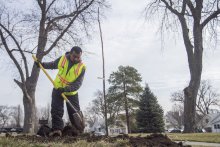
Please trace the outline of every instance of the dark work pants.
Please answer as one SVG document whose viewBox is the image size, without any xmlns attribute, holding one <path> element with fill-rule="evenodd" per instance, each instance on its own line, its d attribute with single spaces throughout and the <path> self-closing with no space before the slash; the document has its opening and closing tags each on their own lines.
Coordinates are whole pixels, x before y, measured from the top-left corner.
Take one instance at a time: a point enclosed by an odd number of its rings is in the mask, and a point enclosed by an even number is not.
<svg viewBox="0 0 220 147">
<path fill-rule="evenodd" d="M 64 110 L 64 100 L 63 98 L 56 89 L 53 89 L 52 94 L 51 112 L 52 120 L 52 129 L 57 130 L 57 129 L 62 130 L 64 126 L 62 116 L 63 118 Z M 80 109 L 78 97 L 78 94 L 71 96 L 67 96 L 67 97 L 70 102 L 75 108 L 75 109 L 79 111 Z M 69 105 L 67 102 L 67 109 L 70 121 L 71 120 L 73 119 L 73 115 L 75 112 Z M 74 125 L 73 123 L 72 125 Z"/>
</svg>

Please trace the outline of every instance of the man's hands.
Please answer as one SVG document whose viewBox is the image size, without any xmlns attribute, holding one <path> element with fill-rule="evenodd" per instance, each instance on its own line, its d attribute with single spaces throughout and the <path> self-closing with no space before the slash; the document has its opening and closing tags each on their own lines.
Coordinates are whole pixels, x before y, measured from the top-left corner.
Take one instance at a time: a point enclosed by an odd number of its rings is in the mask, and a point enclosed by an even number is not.
<svg viewBox="0 0 220 147">
<path fill-rule="evenodd" d="M 58 95 L 60 95 L 64 92 L 65 92 L 64 88 L 59 88 L 57 89 Z"/>
<path fill-rule="evenodd" d="M 34 61 L 34 63 L 37 67 L 38 69 L 40 66 L 41 62 L 37 60 L 38 61 Z"/>
</svg>

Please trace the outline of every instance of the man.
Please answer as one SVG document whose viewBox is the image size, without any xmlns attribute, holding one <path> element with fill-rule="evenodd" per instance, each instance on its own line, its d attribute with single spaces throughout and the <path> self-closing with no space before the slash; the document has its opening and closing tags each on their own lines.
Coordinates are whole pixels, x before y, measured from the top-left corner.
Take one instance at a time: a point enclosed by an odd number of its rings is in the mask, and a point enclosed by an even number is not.
<svg viewBox="0 0 220 147">
<path fill-rule="evenodd" d="M 82 51 L 80 47 L 76 46 L 74 46 L 71 50 L 71 51 L 60 57 L 54 61 L 53 62 L 41 63 L 44 68 L 47 69 L 57 69 L 59 70 L 57 75 L 54 81 L 55 84 L 57 89 L 53 88 L 52 95 L 51 111 L 52 121 L 52 129 L 50 133 L 49 132 L 49 136 L 61 136 L 62 134 L 62 130 L 64 126 L 62 118 L 64 113 L 64 100 L 61 95 L 63 93 L 65 94 L 71 103 L 76 109 L 78 111 L 80 111 L 80 109 L 77 90 L 79 89 L 82 84 L 85 72 L 85 66 L 82 62 L 81 59 Z M 75 113 L 73 109 L 67 104 L 67 109 L 69 117 L 70 120 L 73 126 L 74 126 L 73 114 Z M 38 67 L 40 62 L 35 62 L 35 63 Z M 80 133 L 84 130 L 79 130 Z"/>
</svg>

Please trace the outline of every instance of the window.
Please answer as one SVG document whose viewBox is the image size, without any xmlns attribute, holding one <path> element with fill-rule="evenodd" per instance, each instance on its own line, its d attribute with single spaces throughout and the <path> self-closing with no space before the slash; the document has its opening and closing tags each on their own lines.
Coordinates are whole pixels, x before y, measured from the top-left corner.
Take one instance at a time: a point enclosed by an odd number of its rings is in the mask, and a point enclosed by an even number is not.
<svg viewBox="0 0 220 147">
<path fill-rule="evenodd" d="M 214 129 L 220 129 L 220 124 L 214 124 Z"/>
<path fill-rule="evenodd" d="M 122 132 L 120 133 L 126 133 L 126 129 L 124 128 L 121 129 Z"/>
</svg>

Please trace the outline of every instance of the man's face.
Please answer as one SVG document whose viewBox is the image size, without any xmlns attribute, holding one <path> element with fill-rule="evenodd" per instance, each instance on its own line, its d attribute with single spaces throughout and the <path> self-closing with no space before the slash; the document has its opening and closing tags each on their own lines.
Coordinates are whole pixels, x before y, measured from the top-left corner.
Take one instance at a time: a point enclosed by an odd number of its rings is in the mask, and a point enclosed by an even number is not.
<svg viewBox="0 0 220 147">
<path fill-rule="evenodd" d="M 81 61 L 81 55 L 82 53 L 77 54 L 75 51 L 74 51 L 70 53 L 70 59 L 73 63 L 77 63 Z"/>
</svg>

